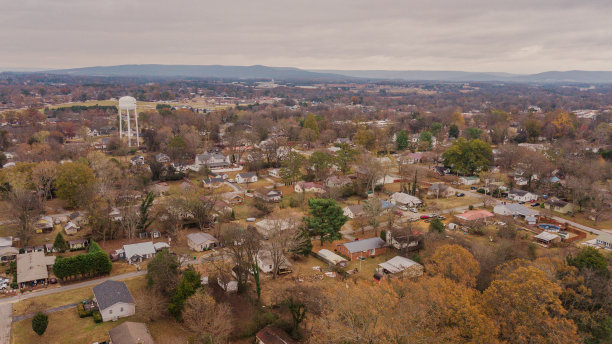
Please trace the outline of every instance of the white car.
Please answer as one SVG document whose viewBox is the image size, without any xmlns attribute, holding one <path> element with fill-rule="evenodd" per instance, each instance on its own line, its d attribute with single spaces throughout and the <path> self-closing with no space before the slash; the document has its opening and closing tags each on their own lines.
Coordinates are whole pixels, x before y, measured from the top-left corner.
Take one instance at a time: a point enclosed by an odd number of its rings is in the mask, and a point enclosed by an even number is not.
<svg viewBox="0 0 612 344">
<path fill-rule="evenodd" d="M 405 206 L 398 206 L 398 209 L 405 211 L 406 211 L 409 209 Z"/>
<path fill-rule="evenodd" d="M 410 208 L 409 210 L 414 213 L 418 213 L 418 210 L 415 208 Z"/>
</svg>

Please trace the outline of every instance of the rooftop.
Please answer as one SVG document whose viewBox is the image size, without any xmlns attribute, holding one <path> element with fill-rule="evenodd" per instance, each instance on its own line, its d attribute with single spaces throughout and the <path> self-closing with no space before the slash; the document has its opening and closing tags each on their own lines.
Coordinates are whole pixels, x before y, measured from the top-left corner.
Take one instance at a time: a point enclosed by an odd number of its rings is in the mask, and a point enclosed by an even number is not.
<svg viewBox="0 0 612 344">
<path fill-rule="evenodd" d="M 124 282 L 108 280 L 100 284 L 99 284 L 93 288 L 93 292 L 97 302 L 100 309 L 101 310 L 105 309 L 119 302 L 130 303 L 134 303 L 134 300 L 127 286 Z"/>
<path fill-rule="evenodd" d="M 365 251 L 382 247 L 385 245 L 385 241 L 379 237 L 371 238 L 349 242 L 342 244 L 347 248 L 350 253 L 363 252 Z"/>
</svg>

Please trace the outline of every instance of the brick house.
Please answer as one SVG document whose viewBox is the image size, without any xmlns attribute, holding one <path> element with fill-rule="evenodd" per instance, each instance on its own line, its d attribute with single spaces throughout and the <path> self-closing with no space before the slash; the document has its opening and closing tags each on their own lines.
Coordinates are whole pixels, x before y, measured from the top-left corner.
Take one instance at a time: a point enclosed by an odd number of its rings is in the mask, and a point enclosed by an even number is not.
<svg viewBox="0 0 612 344">
<path fill-rule="evenodd" d="M 337 248 L 338 252 L 347 257 L 351 260 L 357 259 L 360 257 L 373 257 L 378 256 L 385 253 L 387 249 L 385 241 L 378 237 L 374 237 L 376 238 L 371 238 L 349 242 L 341 244 L 338 244 Z"/>
</svg>

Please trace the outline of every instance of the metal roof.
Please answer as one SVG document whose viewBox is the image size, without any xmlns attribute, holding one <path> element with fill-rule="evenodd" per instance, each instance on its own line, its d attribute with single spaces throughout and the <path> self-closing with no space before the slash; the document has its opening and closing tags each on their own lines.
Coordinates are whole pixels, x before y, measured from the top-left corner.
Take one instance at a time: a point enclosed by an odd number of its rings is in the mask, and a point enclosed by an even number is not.
<svg viewBox="0 0 612 344">
<path fill-rule="evenodd" d="M 369 250 L 379 248 L 385 246 L 385 241 L 378 237 L 374 237 L 376 238 L 372 238 L 354 241 L 342 244 L 348 249 L 348 251 L 351 253 L 368 251 Z"/>
</svg>

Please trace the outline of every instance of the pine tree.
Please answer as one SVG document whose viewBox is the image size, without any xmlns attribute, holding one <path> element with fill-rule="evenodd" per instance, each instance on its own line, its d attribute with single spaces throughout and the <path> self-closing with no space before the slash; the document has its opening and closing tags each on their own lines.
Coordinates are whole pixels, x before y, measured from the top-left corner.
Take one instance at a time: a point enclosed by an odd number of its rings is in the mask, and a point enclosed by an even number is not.
<svg viewBox="0 0 612 344">
<path fill-rule="evenodd" d="M 56 237 L 53 246 L 53 248 L 60 252 L 64 252 L 69 249 L 69 247 L 67 243 L 63 237 L 63 235 L 59 232 Z"/>
</svg>

